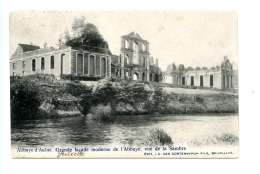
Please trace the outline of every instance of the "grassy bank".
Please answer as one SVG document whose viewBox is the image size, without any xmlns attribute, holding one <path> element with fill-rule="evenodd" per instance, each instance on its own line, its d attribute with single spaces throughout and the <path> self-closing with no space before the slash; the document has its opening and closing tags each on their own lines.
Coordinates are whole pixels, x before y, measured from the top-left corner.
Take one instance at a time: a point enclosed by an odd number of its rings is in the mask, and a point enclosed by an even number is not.
<svg viewBox="0 0 260 174">
<path fill-rule="evenodd" d="M 36 119 L 55 118 L 79 115 L 86 115 L 91 113 L 98 122 L 115 122 L 115 115 L 142 114 L 150 114 L 154 113 L 169 114 L 182 114 L 205 113 L 234 113 L 238 112 L 238 94 L 235 92 L 206 89 L 192 89 L 184 88 L 180 89 L 167 87 L 167 89 L 159 87 L 155 84 L 133 83 L 124 81 L 120 82 L 109 82 L 103 80 L 94 84 L 94 86 L 87 86 L 77 81 L 65 80 L 56 81 L 52 75 L 44 75 L 38 74 L 38 75 L 22 77 L 11 77 L 11 113 L 12 119 Z"/>
</svg>

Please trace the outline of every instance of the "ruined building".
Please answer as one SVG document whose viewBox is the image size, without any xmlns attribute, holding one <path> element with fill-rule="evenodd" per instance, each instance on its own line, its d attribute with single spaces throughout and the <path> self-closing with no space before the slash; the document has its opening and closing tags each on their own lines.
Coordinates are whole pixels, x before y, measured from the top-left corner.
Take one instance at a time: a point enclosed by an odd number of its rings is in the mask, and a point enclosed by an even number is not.
<svg viewBox="0 0 260 174">
<path fill-rule="evenodd" d="M 164 78 L 163 83 L 168 83 L 176 85 L 185 85 L 194 86 L 209 87 L 221 89 L 228 88 L 238 88 L 238 72 L 237 70 L 233 70 L 233 66 L 229 61 L 229 59 L 225 56 L 223 61 L 216 68 L 195 70 L 181 69 L 173 64 L 167 67 L 167 72 L 166 70 Z"/>
<path fill-rule="evenodd" d="M 111 79 L 109 78 L 130 79 L 140 81 L 159 81 L 159 75 L 161 72 L 158 66 L 158 59 L 155 64 L 153 60 L 150 56 L 149 49 L 149 43 L 133 32 L 121 37 L 121 48 L 119 56 L 112 54 L 107 43 L 98 47 L 95 47 L 83 41 L 79 44 L 74 44 L 74 46 L 66 46 L 64 45 L 57 49 L 51 47 L 49 48 L 46 47 L 42 49 L 38 46 L 23 44 L 19 44 L 15 52 L 11 57 L 10 62 L 10 75 L 15 76 L 24 76 L 38 73 L 41 74 L 54 74 L 57 79 L 60 75 L 67 74 L 91 76 Z"/>
<path fill-rule="evenodd" d="M 122 79 L 129 79 L 146 82 L 159 82 L 159 76 L 161 72 L 160 68 L 158 66 L 158 60 L 157 58 L 155 64 L 153 57 L 150 57 L 149 48 L 149 42 L 145 40 L 143 40 L 136 32 L 136 34 L 133 32 L 129 34 L 121 37 L 121 46 L 120 55 L 118 56 L 113 56 L 112 63 L 111 71 L 112 77 L 114 77 Z"/>
</svg>

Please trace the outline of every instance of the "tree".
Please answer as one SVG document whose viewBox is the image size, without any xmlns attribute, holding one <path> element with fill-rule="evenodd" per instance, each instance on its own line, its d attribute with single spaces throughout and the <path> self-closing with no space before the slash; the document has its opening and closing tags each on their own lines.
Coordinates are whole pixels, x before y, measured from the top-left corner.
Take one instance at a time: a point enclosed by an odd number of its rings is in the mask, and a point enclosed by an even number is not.
<svg viewBox="0 0 260 174">
<path fill-rule="evenodd" d="M 211 67 L 210 70 L 215 70 L 216 68 L 215 67 Z"/>
<path fill-rule="evenodd" d="M 81 18 L 77 18 L 75 17 L 72 24 L 72 30 L 74 37 L 80 37 L 82 36 L 82 32 L 84 28 L 85 24 L 85 19 L 86 19 L 83 15 Z"/>
<path fill-rule="evenodd" d="M 64 38 L 65 42 L 69 41 L 71 37 L 70 38 L 70 34 L 67 27 L 66 27 L 63 34 L 64 36 Z"/>
<path fill-rule="evenodd" d="M 44 43 L 44 48 L 49 48 L 47 46 L 47 42 Z"/>
<path fill-rule="evenodd" d="M 107 45 L 107 44 L 100 33 L 95 25 L 91 23 L 86 23 L 85 20 L 86 19 L 84 16 L 80 18 L 74 18 L 74 20 L 72 26 L 72 31 L 75 38 L 74 39 L 70 39 L 66 41 L 66 45 L 73 46 L 77 46 L 79 45 L 86 44 L 90 46 L 100 47 L 101 46 Z"/>
<path fill-rule="evenodd" d="M 200 67 L 196 67 L 195 70 L 201 70 L 201 68 Z"/>
<path fill-rule="evenodd" d="M 203 68 L 202 66 L 202 70 L 208 70 L 208 68 L 204 66 Z"/>
<path fill-rule="evenodd" d="M 59 39 L 58 38 L 58 43 L 56 44 L 60 49 L 63 44 L 64 46 L 64 41 L 63 43 L 61 35 Z"/>
<path fill-rule="evenodd" d="M 181 63 L 178 67 L 178 71 L 183 72 L 185 70 L 185 66 L 182 64 Z"/>
<path fill-rule="evenodd" d="M 190 66 L 186 68 L 187 72 L 189 70 L 194 70 L 194 68 Z"/>
</svg>

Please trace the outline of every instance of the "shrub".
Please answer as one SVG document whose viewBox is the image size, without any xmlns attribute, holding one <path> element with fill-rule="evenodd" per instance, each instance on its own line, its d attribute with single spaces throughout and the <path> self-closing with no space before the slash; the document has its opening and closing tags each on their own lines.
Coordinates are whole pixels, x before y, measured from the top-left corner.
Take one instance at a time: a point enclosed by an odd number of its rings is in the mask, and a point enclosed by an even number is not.
<svg viewBox="0 0 260 174">
<path fill-rule="evenodd" d="M 90 76 L 82 75 L 78 75 L 78 76 L 70 74 L 68 75 L 64 75 L 64 74 L 60 76 L 62 78 L 60 79 L 66 80 L 70 80 L 77 81 L 75 80 L 80 81 L 97 81 L 103 78 L 99 77 Z"/>
<path fill-rule="evenodd" d="M 236 136 L 232 134 L 225 134 L 227 133 L 223 134 L 220 136 L 214 136 L 217 141 L 217 142 L 222 143 L 229 145 L 235 145 L 239 143 L 239 138 Z"/>
<path fill-rule="evenodd" d="M 31 119 L 35 119 L 37 116 L 38 109 L 41 103 L 40 97 L 39 94 L 39 89 L 38 85 L 27 78 L 17 78 L 17 79 L 13 81 L 10 85 L 10 90 L 11 118 L 13 119 L 22 120 Z"/>
<path fill-rule="evenodd" d="M 72 94 L 72 95 L 77 97 L 81 95 L 86 93 L 90 93 L 92 92 L 92 88 L 90 87 L 88 87 L 80 83 L 68 83 L 66 86 L 66 92 Z"/>
<path fill-rule="evenodd" d="M 147 136 L 146 135 L 145 143 L 146 145 L 157 146 L 164 146 L 166 145 L 171 146 L 173 143 L 172 139 L 168 133 L 166 132 L 161 128 L 152 128 L 154 129 L 150 129 Z"/>
<path fill-rule="evenodd" d="M 229 134 L 225 133 L 220 136 L 215 135 L 211 137 L 207 137 L 206 139 L 200 140 L 195 140 L 190 142 L 189 144 L 193 145 L 194 146 L 204 146 L 221 145 L 238 145 L 239 141 L 239 138 L 236 136 L 232 134 Z"/>
<path fill-rule="evenodd" d="M 92 116 L 92 119 L 95 121 L 102 123 L 113 123 L 117 120 L 116 119 L 115 115 L 112 115 L 111 112 L 111 108 L 108 104 L 108 106 L 101 105 L 101 104 L 91 108 L 90 112 Z"/>
</svg>

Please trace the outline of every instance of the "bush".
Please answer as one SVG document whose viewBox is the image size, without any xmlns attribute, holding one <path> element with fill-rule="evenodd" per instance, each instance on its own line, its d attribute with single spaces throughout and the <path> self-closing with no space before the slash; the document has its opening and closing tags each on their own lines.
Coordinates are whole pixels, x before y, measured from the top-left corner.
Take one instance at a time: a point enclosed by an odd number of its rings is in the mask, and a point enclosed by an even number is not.
<svg viewBox="0 0 260 174">
<path fill-rule="evenodd" d="M 109 106 L 99 105 L 98 106 L 92 107 L 90 111 L 93 120 L 101 123 L 112 123 L 116 122 L 116 118 L 114 114 L 113 116 L 111 113 L 111 107 L 108 105 Z"/>
<path fill-rule="evenodd" d="M 146 136 L 145 143 L 146 145 L 157 146 L 163 146 L 168 145 L 166 146 L 171 146 L 173 143 L 172 139 L 169 134 L 165 132 L 162 128 L 152 128 L 154 129 L 150 129 L 148 135 Z"/>
<path fill-rule="evenodd" d="M 190 141 L 192 142 L 188 143 L 194 146 L 204 146 L 221 145 L 238 145 L 239 141 L 239 138 L 236 136 L 232 134 L 227 134 L 225 133 L 220 136 L 215 135 L 212 137 L 207 137 L 206 139 L 202 140 L 198 141 L 200 140 Z"/>
<path fill-rule="evenodd" d="M 66 80 L 81 81 L 97 81 L 103 78 L 100 77 L 89 76 L 83 75 L 78 75 L 78 76 L 70 74 L 68 75 L 64 75 L 64 74 L 60 76 L 62 78 L 60 79 Z"/>
<path fill-rule="evenodd" d="M 70 94 L 77 97 L 82 95 L 83 94 L 90 93 L 92 92 L 92 88 L 90 87 L 88 87 L 80 83 L 67 83 L 66 88 L 66 90 L 65 91 Z"/>
<path fill-rule="evenodd" d="M 10 90 L 11 118 L 14 119 L 19 120 L 36 119 L 38 110 L 41 103 L 39 92 L 39 86 L 34 82 L 33 82 L 27 78 L 17 78 L 17 79 L 13 81 L 10 85 Z"/>
</svg>

